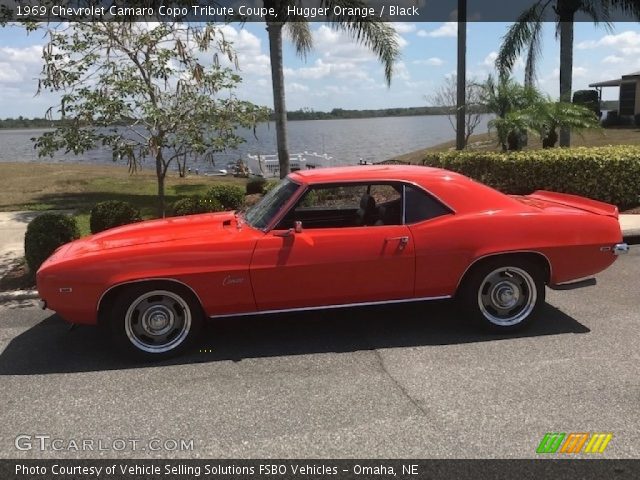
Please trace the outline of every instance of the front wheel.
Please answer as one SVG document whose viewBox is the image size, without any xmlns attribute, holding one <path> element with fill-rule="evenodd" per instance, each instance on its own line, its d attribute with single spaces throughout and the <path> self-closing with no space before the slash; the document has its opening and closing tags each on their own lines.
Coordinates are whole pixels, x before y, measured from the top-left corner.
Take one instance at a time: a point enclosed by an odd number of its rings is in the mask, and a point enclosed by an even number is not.
<svg viewBox="0 0 640 480">
<path fill-rule="evenodd" d="M 165 286 L 159 287 L 139 285 L 124 291 L 116 300 L 110 325 L 113 339 L 128 354 L 139 359 L 150 360 L 166 358 L 179 354 L 189 346 L 201 328 L 202 320 L 201 307 L 188 289 L 177 286 L 168 288 Z"/>
<path fill-rule="evenodd" d="M 538 313 L 545 301 L 545 287 L 542 269 L 534 263 L 517 259 L 492 259 L 481 264 L 474 268 L 464 282 L 461 294 L 461 300 L 466 313 L 474 320 L 486 329 L 501 332 L 515 331 L 524 327 L 532 321 Z"/>
</svg>

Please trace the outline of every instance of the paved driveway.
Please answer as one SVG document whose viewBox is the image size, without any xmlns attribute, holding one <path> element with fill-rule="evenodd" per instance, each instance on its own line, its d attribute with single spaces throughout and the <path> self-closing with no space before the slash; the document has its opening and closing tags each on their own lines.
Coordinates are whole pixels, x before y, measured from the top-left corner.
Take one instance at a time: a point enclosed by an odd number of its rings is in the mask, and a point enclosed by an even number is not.
<svg viewBox="0 0 640 480">
<path fill-rule="evenodd" d="M 531 457 L 545 432 L 613 432 L 605 457 L 640 457 L 640 353 L 640 247 L 636 247 L 599 278 L 599 286 L 568 292 L 550 292 L 542 320 L 514 338 L 479 334 L 459 320 L 447 303 L 235 319 L 215 323 L 207 331 L 199 351 L 163 364 L 133 366 L 120 360 L 90 327 L 71 330 L 57 317 L 26 302 L 0 306 L 0 457 L 193 457 Z M 67 441 L 90 439 L 112 448 L 114 439 L 137 440 L 143 449 L 150 439 L 194 441 L 192 451 L 87 451 L 64 451 L 15 450 L 14 441 L 18 434 L 47 435 Z"/>
</svg>

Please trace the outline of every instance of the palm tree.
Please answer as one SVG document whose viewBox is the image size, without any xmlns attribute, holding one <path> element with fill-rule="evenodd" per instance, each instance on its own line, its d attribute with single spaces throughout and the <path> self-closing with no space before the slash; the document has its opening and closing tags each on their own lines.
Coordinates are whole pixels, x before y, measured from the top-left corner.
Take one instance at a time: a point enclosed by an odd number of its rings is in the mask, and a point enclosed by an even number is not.
<svg viewBox="0 0 640 480">
<path fill-rule="evenodd" d="M 481 103 L 490 112 L 498 117 L 488 125 L 492 128 L 496 128 L 498 139 L 503 151 L 521 149 L 525 144 L 527 128 L 520 112 L 542 101 L 541 95 L 534 87 L 517 83 L 512 77 L 500 76 L 497 80 L 490 75 L 482 86 Z"/>
<path fill-rule="evenodd" d="M 610 28 L 611 11 L 617 10 L 640 19 L 640 3 L 636 0 L 537 0 L 530 8 L 521 13 L 516 22 L 510 28 L 504 38 L 496 61 L 496 65 L 501 75 L 507 75 L 511 72 L 518 57 L 526 48 L 527 52 L 525 71 L 525 85 L 532 85 L 535 79 L 535 68 L 541 49 L 541 32 L 544 21 L 550 13 L 555 15 L 556 27 L 556 35 L 560 41 L 560 71 L 559 86 L 561 102 L 571 102 L 573 59 L 573 43 L 574 21 L 576 14 L 584 14 L 596 24 L 603 23 Z M 567 126 L 560 129 L 560 146 L 565 147 L 570 146 L 570 130 Z"/>
<path fill-rule="evenodd" d="M 584 106 L 565 102 L 558 102 L 552 101 L 550 97 L 546 97 L 544 101 L 538 102 L 527 109 L 523 112 L 528 121 L 528 125 L 529 129 L 537 133 L 540 137 L 543 148 L 550 148 L 554 147 L 558 140 L 558 129 L 566 128 L 578 132 L 587 129 L 601 129 L 599 120 L 592 110 Z"/>
<path fill-rule="evenodd" d="M 285 98 L 282 46 L 284 29 L 286 29 L 299 55 L 304 58 L 313 46 L 312 37 L 307 18 L 300 14 L 290 13 L 288 7 L 298 6 L 300 0 L 264 0 L 264 7 L 273 9 L 277 15 L 266 17 L 267 29 L 269 42 L 277 144 L 279 160 L 280 177 L 284 178 L 290 171 L 287 137 L 287 118 Z M 351 15 L 334 15 L 334 7 L 364 8 L 369 4 L 364 0 L 320 0 L 320 7 L 328 7 L 327 21 L 331 22 L 331 27 L 347 32 L 354 40 L 363 44 L 375 53 L 384 66 L 386 83 L 390 86 L 394 64 L 400 55 L 400 49 L 395 30 L 391 25 L 382 21 L 379 17 Z"/>
<path fill-rule="evenodd" d="M 537 133 L 540 137 L 543 148 L 553 148 L 558 140 L 558 129 L 569 128 L 578 132 L 587 129 L 601 129 L 600 123 L 593 111 L 581 105 L 563 102 L 554 102 L 550 97 L 537 94 L 533 102 L 523 108 L 510 110 L 503 116 L 499 116 L 489 122 L 489 126 L 496 129 L 499 138 L 503 146 L 503 151 L 510 150 L 518 150 L 520 146 L 512 144 L 509 139 L 520 132 L 528 130 Z"/>
<path fill-rule="evenodd" d="M 466 49 L 467 45 L 466 38 L 467 0 L 458 0 L 457 21 L 458 19 L 457 38 L 457 88 L 456 117 L 456 150 L 463 150 L 466 146 L 468 137 L 465 136 L 466 99 Z"/>
</svg>

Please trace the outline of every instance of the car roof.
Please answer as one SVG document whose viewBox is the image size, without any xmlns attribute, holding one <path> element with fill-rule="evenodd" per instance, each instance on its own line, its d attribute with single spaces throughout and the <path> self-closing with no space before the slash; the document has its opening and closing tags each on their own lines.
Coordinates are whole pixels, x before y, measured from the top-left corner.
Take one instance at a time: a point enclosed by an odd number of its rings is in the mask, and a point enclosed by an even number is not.
<svg viewBox="0 0 640 480">
<path fill-rule="evenodd" d="M 300 177 L 304 183 L 329 183 L 333 181 L 360 181 L 385 180 L 408 181 L 414 182 L 419 179 L 423 180 L 427 177 L 432 177 L 433 179 L 447 175 L 461 176 L 460 175 L 443 169 L 413 165 L 360 165 L 356 166 L 334 167 L 303 170 L 299 170 L 292 173 L 292 177 Z"/>
<path fill-rule="evenodd" d="M 466 212 L 517 207 L 521 204 L 508 196 L 458 173 L 438 168 L 415 165 L 357 165 L 359 166 L 336 167 L 302 170 L 296 171 L 290 174 L 290 178 L 297 182 L 311 185 L 338 182 L 352 182 L 399 181 L 417 184 L 429 192 L 457 212 Z"/>
</svg>

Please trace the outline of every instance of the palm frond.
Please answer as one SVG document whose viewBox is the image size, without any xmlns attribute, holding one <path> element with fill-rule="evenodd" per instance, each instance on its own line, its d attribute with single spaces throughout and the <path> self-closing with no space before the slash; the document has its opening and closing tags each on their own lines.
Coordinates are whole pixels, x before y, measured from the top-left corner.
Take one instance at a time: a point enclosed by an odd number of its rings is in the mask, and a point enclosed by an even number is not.
<svg viewBox="0 0 640 480">
<path fill-rule="evenodd" d="M 612 31 L 613 27 L 611 20 L 611 6 L 608 0 L 583 0 L 578 10 L 578 11 L 587 15 L 593 22 L 596 26 L 603 23 L 608 31 Z"/>
<path fill-rule="evenodd" d="M 533 24 L 530 43 L 525 66 L 525 85 L 531 86 L 535 83 L 536 77 L 536 68 L 538 59 L 541 53 L 541 40 L 542 22 L 537 22 Z"/>
<path fill-rule="evenodd" d="M 518 16 L 517 20 L 509 29 L 503 38 L 501 46 L 495 63 L 500 76 L 508 76 L 512 70 L 517 59 L 525 48 L 531 45 L 535 32 L 541 28 L 538 24 L 542 24 L 545 9 L 549 3 L 543 3 L 539 0 L 533 5 Z M 537 44 L 539 49 L 540 43 L 538 38 Z"/>
<path fill-rule="evenodd" d="M 321 0 L 321 6 L 329 7 L 327 19 L 331 23 L 332 27 L 346 32 L 356 41 L 362 44 L 374 52 L 384 67 L 386 84 L 390 86 L 393 73 L 393 67 L 400 57 L 400 48 L 397 34 L 393 26 L 379 17 L 352 15 L 333 15 L 334 7 L 339 6 L 347 9 L 352 8 L 366 8 L 369 4 L 362 0 Z"/>
<path fill-rule="evenodd" d="M 313 38 L 307 21 L 304 17 L 298 18 L 292 17 L 285 25 L 285 29 L 286 33 L 291 40 L 295 47 L 297 54 L 304 59 L 313 47 Z"/>
</svg>

